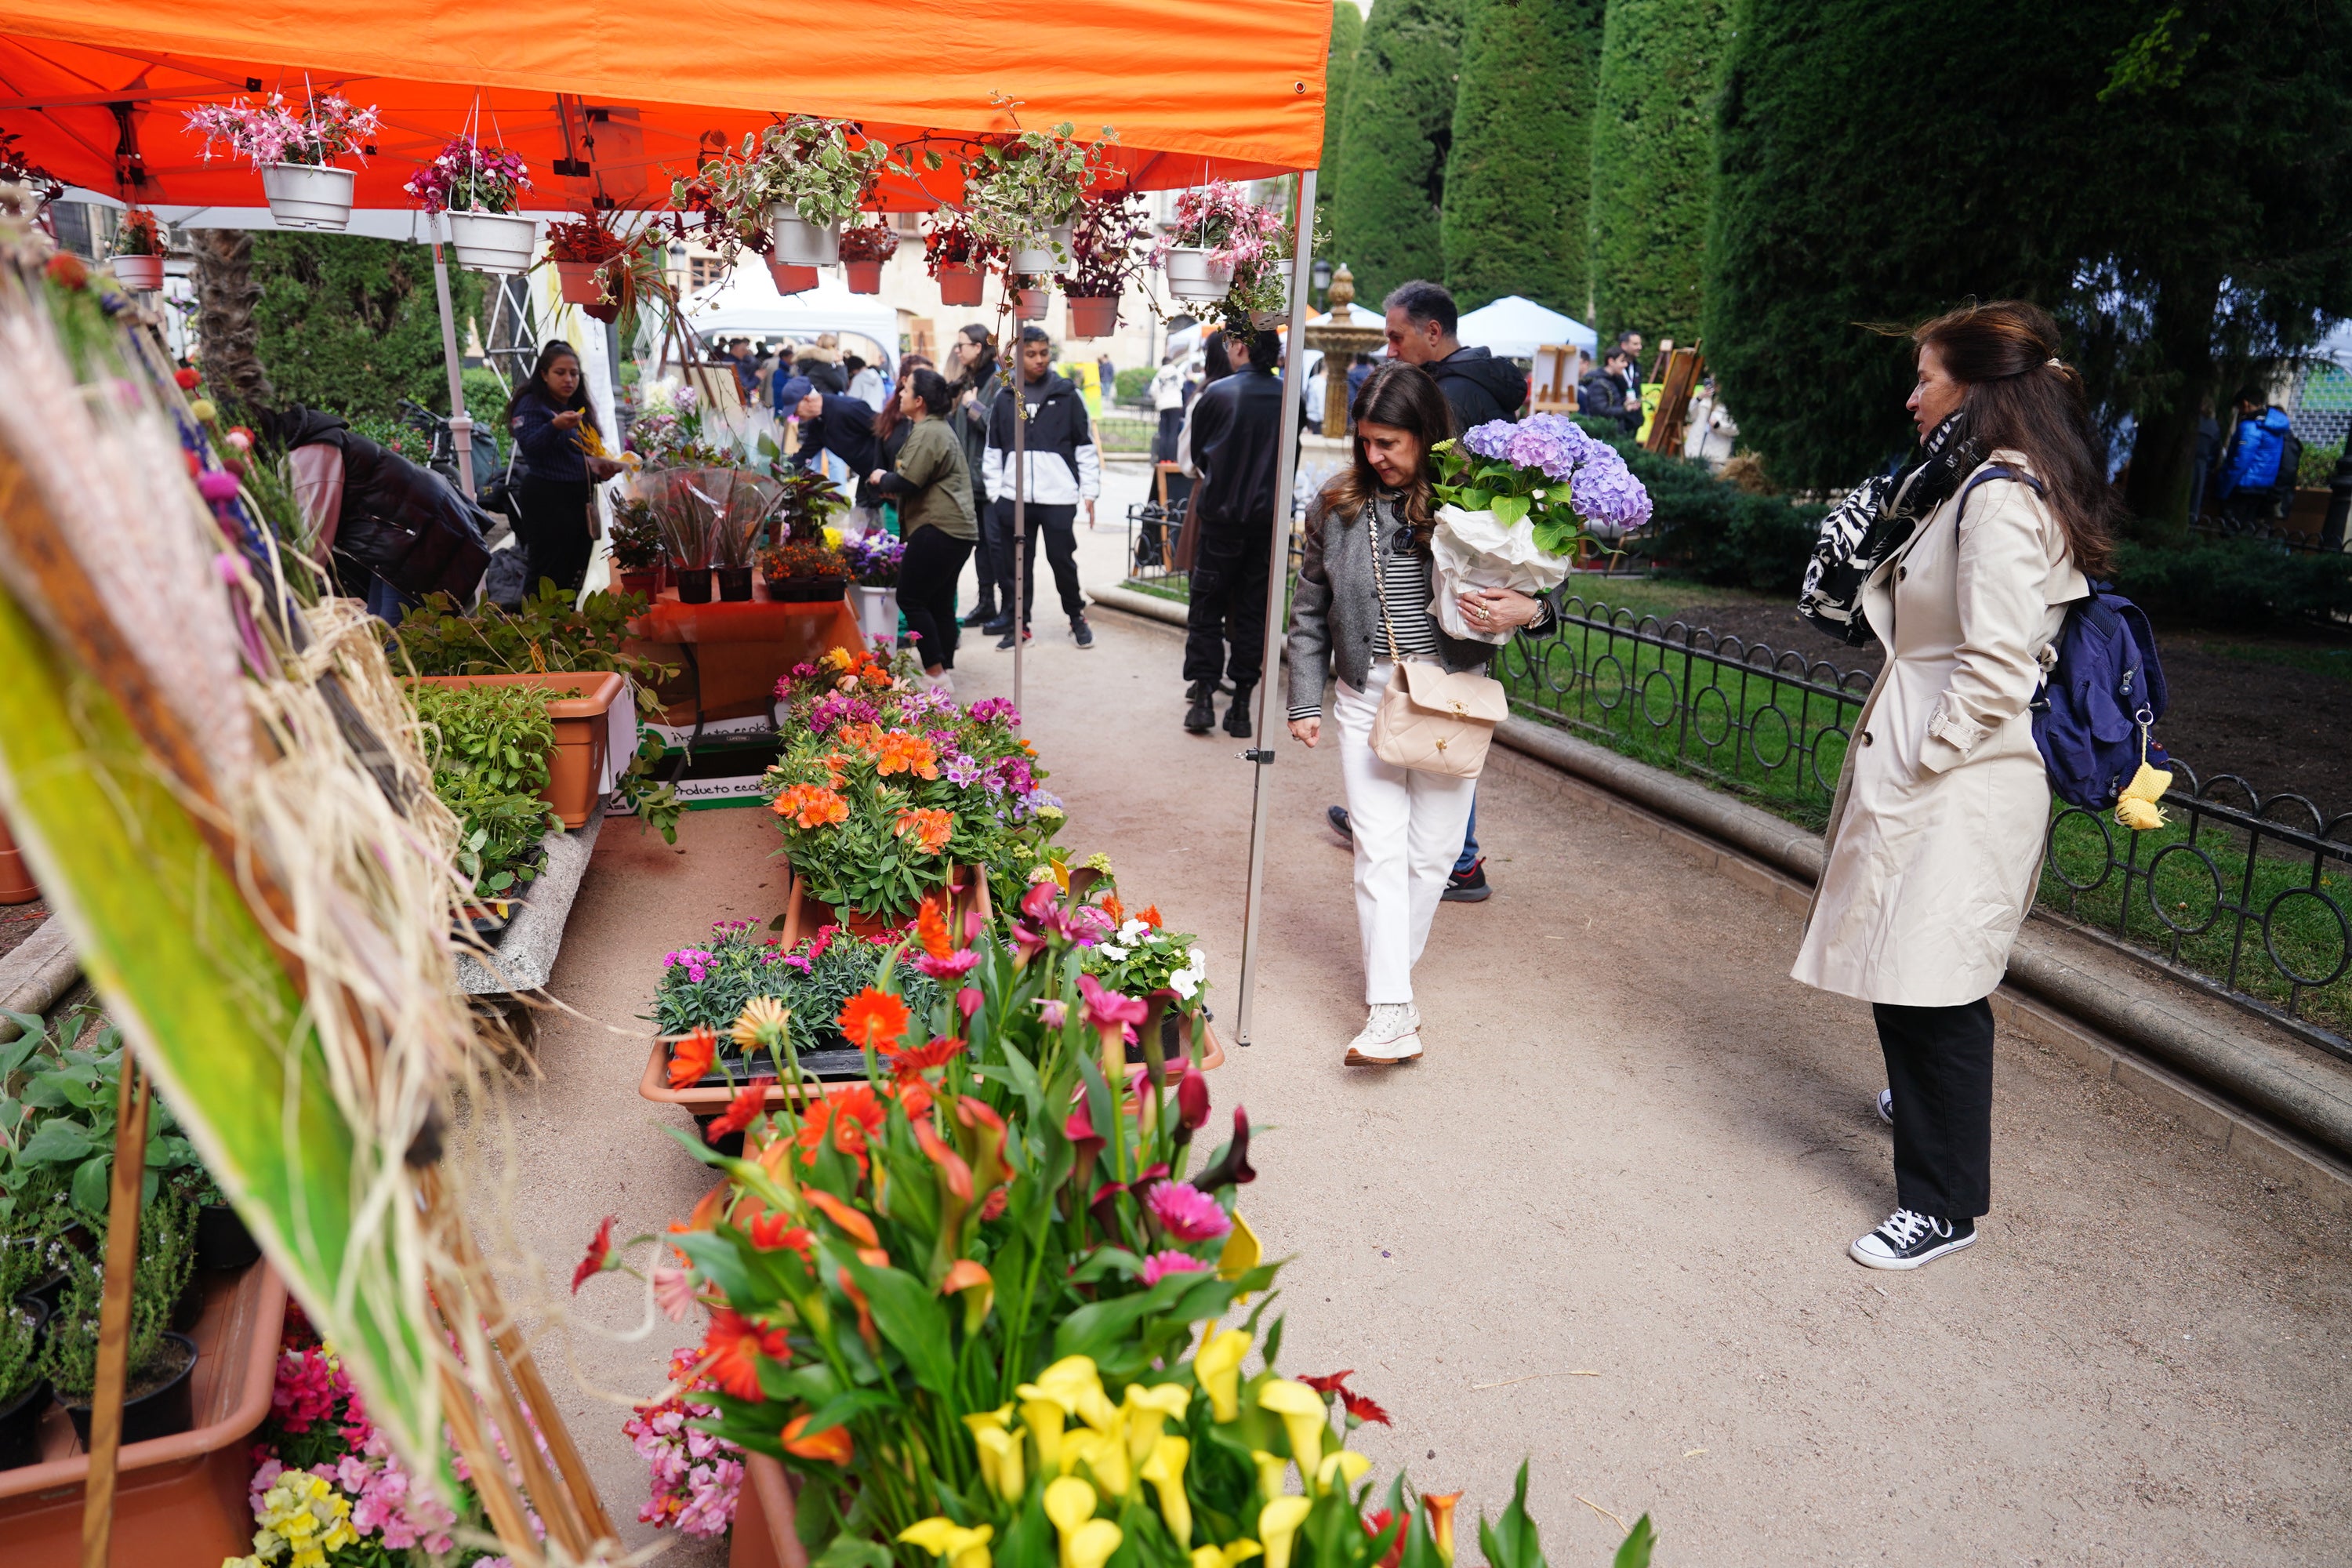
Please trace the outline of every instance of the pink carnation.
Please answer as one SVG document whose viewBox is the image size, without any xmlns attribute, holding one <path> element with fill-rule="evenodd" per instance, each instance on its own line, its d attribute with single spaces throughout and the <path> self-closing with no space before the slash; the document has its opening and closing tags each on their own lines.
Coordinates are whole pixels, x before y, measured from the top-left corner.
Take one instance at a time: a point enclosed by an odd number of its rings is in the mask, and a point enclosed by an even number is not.
<svg viewBox="0 0 2352 1568">
<path fill-rule="evenodd" d="M 1216 1239 L 1229 1233 L 1232 1220 L 1210 1195 L 1189 1184 L 1162 1180 L 1147 1191 L 1145 1208 L 1171 1239 L 1187 1244 Z"/>
</svg>

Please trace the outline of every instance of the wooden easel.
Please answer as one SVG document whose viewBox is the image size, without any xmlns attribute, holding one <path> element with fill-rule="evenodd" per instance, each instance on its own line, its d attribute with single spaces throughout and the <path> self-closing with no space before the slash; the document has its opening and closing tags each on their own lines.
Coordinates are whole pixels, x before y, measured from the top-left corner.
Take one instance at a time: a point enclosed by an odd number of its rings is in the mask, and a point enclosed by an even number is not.
<svg viewBox="0 0 2352 1568">
<path fill-rule="evenodd" d="M 1668 356 L 1662 381 L 1661 396 L 1643 445 L 1648 451 L 1679 456 L 1691 398 L 1702 377 L 1704 363 L 1700 348 L 1675 349 Z"/>
</svg>

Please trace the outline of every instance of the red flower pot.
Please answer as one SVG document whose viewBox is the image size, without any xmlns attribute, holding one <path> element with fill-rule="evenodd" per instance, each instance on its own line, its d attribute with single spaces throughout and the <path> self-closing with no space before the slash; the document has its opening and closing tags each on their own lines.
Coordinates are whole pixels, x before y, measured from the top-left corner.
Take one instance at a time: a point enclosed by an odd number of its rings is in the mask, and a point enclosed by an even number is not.
<svg viewBox="0 0 2352 1568">
<path fill-rule="evenodd" d="M 849 291 L 855 294 L 874 295 L 880 293 L 882 264 L 879 260 L 852 260 L 843 264 Z"/>
<path fill-rule="evenodd" d="M 978 268 L 969 266 L 944 264 L 938 268 L 937 279 L 943 306 L 979 307 L 983 303 L 983 276 Z"/>
<path fill-rule="evenodd" d="M 603 264 L 591 261 L 559 260 L 553 262 L 560 280 L 562 298 L 564 303 L 576 306 L 593 306 L 602 302 L 604 291 L 597 277 Z"/>
<path fill-rule="evenodd" d="M 1067 336 L 1076 339 L 1091 339 L 1109 336 L 1118 329 L 1119 300 L 1115 296 L 1093 298 L 1071 296 L 1065 299 L 1068 321 Z"/>
<path fill-rule="evenodd" d="M 787 295 L 812 290 L 819 286 L 819 275 L 816 267 L 782 264 L 771 259 L 769 266 L 773 282 L 779 293 Z"/>
<path fill-rule="evenodd" d="M 1024 288 L 1017 291 L 1014 314 L 1017 320 L 1027 321 L 1044 321 L 1047 313 L 1050 295 L 1047 289 Z"/>
</svg>

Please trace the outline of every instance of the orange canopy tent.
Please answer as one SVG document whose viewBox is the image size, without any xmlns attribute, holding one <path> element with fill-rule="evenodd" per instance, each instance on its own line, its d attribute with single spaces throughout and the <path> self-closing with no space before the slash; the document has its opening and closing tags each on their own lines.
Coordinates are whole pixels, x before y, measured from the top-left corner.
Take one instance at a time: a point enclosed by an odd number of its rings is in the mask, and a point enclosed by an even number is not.
<svg viewBox="0 0 2352 1568">
<path fill-rule="evenodd" d="M 1313 168 L 1320 157 L 1328 0 L 1085 0 L 1069 7 L 972 0 L 709 0 L 677 10 L 599 0 L 515 0 L 495 6 L 433 0 L 375 6 L 344 0 L 261 0 L 222 5 L 190 0 L 15 0 L 0 16 L 0 132 L 15 132 L 23 155 L 68 184 L 148 205 L 248 207 L 258 202 L 258 175 L 184 132 L 184 110 L 240 95 L 336 91 L 381 110 L 385 124 L 359 178 L 359 206 L 409 207 L 401 183 L 476 116 L 533 167 L 533 207 L 584 209 L 600 195 L 622 207 L 663 204 L 671 174 L 691 172 L 700 155 L 790 111 L 851 119 L 894 145 L 934 135 L 943 149 L 978 134 L 1071 122 L 1083 136 L 1117 127 L 1121 165 L 1134 188 L 1169 188 Z M 885 186 L 885 209 L 929 208 L 959 194 L 952 158 L 940 174 Z"/>
</svg>

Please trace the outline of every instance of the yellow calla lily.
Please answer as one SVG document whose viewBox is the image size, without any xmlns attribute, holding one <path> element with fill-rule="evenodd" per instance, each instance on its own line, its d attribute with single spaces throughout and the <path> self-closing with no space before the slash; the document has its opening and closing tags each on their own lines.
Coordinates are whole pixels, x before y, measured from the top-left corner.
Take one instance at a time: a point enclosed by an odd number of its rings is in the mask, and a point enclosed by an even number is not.
<svg viewBox="0 0 2352 1568">
<path fill-rule="evenodd" d="M 972 1528 L 960 1526 L 942 1516 L 934 1516 L 901 1531 L 897 1540 L 916 1546 L 948 1563 L 950 1568 L 992 1568 L 992 1557 L 987 1544 L 992 1536 L 992 1527 L 985 1524 Z"/>
<path fill-rule="evenodd" d="M 1265 1450 L 1253 1450 L 1251 1457 L 1258 1475 L 1259 1490 L 1269 1500 L 1284 1495 L 1284 1485 L 1289 1462 L 1287 1458 Z"/>
<path fill-rule="evenodd" d="M 1303 1384 L 1283 1379 L 1271 1379 L 1257 1390 L 1258 1405 L 1282 1417 L 1303 1480 L 1315 1477 L 1322 1450 L 1323 1440 L 1329 1433 L 1328 1410 L 1322 1396 Z"/>
<path fill-rule="evenodd" d="M 1192 1363 L 1195 1379 L 1212 1402 L 1213 1417 L 1221 1425 L 1237 1420 L 1240 1411 L 1238 1394 L 1240 1365 L 1250 1346 L 1250 1337 L 1244 1331 L 1231 1329 L 1205 1335 Z"/>
<path fill-rule="evenodd" d="M 1036 1446 L 1038 1465 L 1041 1471 L 1054 1469 L 1058 1466 L 1065 1423 L 1065 1413 L 1060 1404 L 1043 1396 L 1034 1385 L 1024 1384 L 1019 1391 L 1023 1396 L 1021 1409 L 1026 1431 Z"/>
<path fill-rule="evenodd" d="M 1135 1483 L 1122 1420 L 1109 1433 L 1080 1429 L 1066 1434 L 1063 1439 L 1059 1468 L 1066 1476 L 1083 1464 L 1092 1475 L 1097 1485 L 1107 1494 L 1124 1497 L 1133 1491 Z"/>
<path fill-rule="evenodd" d="M 1063 1568 L 1073 1568 L 1073 1548 L 1075 1538 L 1085 1524 L 1091 1521 L 1097 1502 L 1094 1488 L 1082 1479 L 1065 1476 L 1046 1484 L 1042 1503 L 1048 1519 L 1054 1523 L 1060 1537 L 1060 1559 Z"/>
<path fill-rule="evenodd" d="M 1329 1489 L 1336 1475 L 1343 1490 L 1350 1488 L 1370 1467 L 1370 1460 L 1365 1456 L 1343 1448 L 1332 1451 L 1322 1458 L 1316 1472 L 1316 1489 L 1318 1492 Z"/>
<path fill-rule="evenodd" d="M 1159 1438 L 1150 1458 L 1142 1465 L 1139 1476 L 1156 1489 L 1163 1519 L 1172 1538 L 1181 1548 L 1192 1535 L 1192 1521 L 1189 1501 L 1183 1484 L 1183 1473 L 1189 1458 L 1190 1441 L 1182 1436 L 1169 1436 Z"/>
<path fill-rule="evenodd" d="M 1213 1545 L 1197 1548 L 1192 1552 L 1192 1568 L 1233 1568 L 1237 1563 L 1262 1553 L 1262 1548 L 1254 1541 L 1245 1539 L 1220 1548 Z"/>
<path fill-rule="evenodd" d="M 1234 1281 L 1260 1265 L 1263 1250 L 1259 1240 L 1242 1215 L 1236 1211 L 1231 1215 L 1232 1226 L 1219 1258 L 1216 1271 L 1220 1279 Z M 1244 1304 L 1249 1297 L 1245 1294 L 1236 1299 Z"/>
<path fill-rule="evenodd" d="M 1131 1384 L 1123 1395 L 1122 1414 L 1126 1421 L 1129 1456 L 1139 1463 L 1149 1458 L 1159 1445 L 1166 1420 L 1181 1418 L 1189 1405 L 1192 1394 L 1180 1384 L 1163 1384 L 1148 1387 Z"/>
<path fill-rule="evenodd" d="M 1123 1539 L 1123 1532 L 1118 1525 L 1107 1520 L 1092 1520 L 1082 1525 L 1068 1544 L 1069 1568 L 1099 1568 L 1118 1548 Z"/>
<path fill-rule="evenodd" d="M 1040 1373 L 1035 1384 L 1021 1385 L 1016 1394 L 1024 1403 L 1045 1398 L 1059 1405 L 1066 1415 L 1076 1415 L 1099 1431 L 1115 1420 L 1117 1407 L 1111 1404 L 1103 1389 L 1097 1365 L 1090 1357 L 1076 1355 L 1059 1360 Z"/>
<path fill-rule="evenodd" d="M 1307 1498 L 1286 1495 L 1270 1501 L 1262 1509 L 1259 1519 L 1259 1535 L 1264 1546 L 1266 1568 L 1287 1568 L 1296 1534 L 1314 1506 Z"/>
<path fill-rule="evenodd" d="M 1024 1446 L 1020 1437 L 1000 1424 L 992 1426 L 976 1425 L 987 1418 L 981 1416 L 965 1416 L 965 1421 L 971 1428 L 984 1482 L 996 1493 L 1009 1501 L 1017 1501 L 1025 1492 L 1026 1478 Z"/>
</svg>

